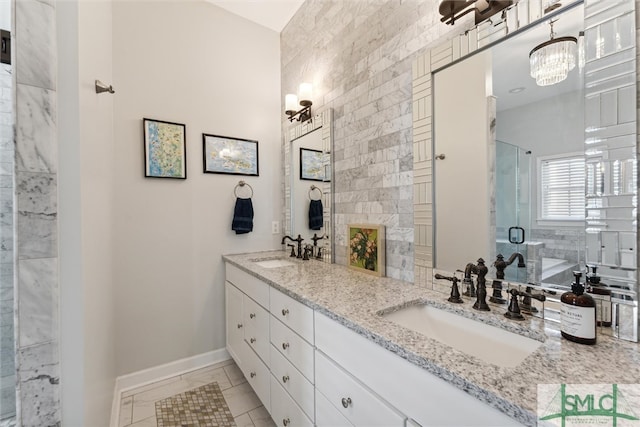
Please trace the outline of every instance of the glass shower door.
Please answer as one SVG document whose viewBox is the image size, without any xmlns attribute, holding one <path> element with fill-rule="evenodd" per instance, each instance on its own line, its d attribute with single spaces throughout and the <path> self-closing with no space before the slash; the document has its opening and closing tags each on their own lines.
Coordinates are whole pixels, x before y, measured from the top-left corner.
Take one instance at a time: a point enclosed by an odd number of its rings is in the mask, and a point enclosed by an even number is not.
<svg viewBox="0 0 640 427">
<path fill-rule="evenodd" d="M 530 237 L 531 223 L 531 193 L 531 153 L 518 146 L 501 141 L 496 141 L 496 254 L 502 254 L 506 262 L 515 253 L 520 253 L 526 264 L 527 258 L 527 242 Z M 517 258 L 505 271 L 505 280 L 524 283 L 528 282 L 527 268 L 519 268 Z"/>
</svg>

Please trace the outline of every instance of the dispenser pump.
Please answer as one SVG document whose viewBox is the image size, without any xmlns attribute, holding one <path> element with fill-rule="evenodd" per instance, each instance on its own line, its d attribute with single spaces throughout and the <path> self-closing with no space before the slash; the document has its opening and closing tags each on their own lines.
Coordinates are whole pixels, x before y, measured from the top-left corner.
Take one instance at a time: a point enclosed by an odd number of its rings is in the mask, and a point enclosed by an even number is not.
<svg viewBox="0 0 640 427">
<path fill-rule="evenodd" d="M 592 267 L 587 266 L 587 269 L 591 268 L 591 274 L 588 274 L 586 279 L 588 283 L 595 285 L 599 285 L 601 280 L 600 276 L 598 276 L 596 272 L 597 270 L 597 266 L 590 266 Z"/>
<path fill-rule="evenodd" d="M 574 271 L 573 273 L 575 280 L 575 281 L 572 285 L 572 292 L 576 295 L 582 295 L 584 292 L 584 286 L 580 281 L 582 274 L 580 271 Z"/>
</svg>

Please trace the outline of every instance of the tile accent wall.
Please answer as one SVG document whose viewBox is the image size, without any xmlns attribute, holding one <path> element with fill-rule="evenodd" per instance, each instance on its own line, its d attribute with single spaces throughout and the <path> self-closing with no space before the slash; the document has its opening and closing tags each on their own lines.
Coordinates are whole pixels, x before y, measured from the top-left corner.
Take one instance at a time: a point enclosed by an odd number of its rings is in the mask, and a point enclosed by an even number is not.
<svg viewBox="0 0 640 427">
<path fill-rule="evenodd" d="M 56 44 L 55 0 L 21 0 L 15 2 L 14 44 L 16 81 L 15 202 L 16 226 L 15 230 L 17 323 L 17 355 L 18 419 L 23 427 L 38 426 L 55 426 L 60 424 L 59 384 L 58 323 L 57 175 Z"/>
<path fill-rule="evenodd" d="M 348 223 L 376 223 L 386 225 L 386 268 L 388 276 L 408 281 L 414 281 L 413 150 L 412 141 L 411 64 L 416 54 L 447 33 L 457 34 L 460 30 L 440 23 L 436 0 L 417 1 L 376 1 L 364 0 L 340 2 L 321 0 L 307 0 L 281 34 L 282 93 L 294 93 L 301 82 L 312 82 L 314 87 L 313 108 L 331 107 L 334 112 L 334 221 L 335 263 L 346 264 L 346 236 Z M 283 135 L 287 134 L 290 125 L 283 115 Z"/>
</svg>

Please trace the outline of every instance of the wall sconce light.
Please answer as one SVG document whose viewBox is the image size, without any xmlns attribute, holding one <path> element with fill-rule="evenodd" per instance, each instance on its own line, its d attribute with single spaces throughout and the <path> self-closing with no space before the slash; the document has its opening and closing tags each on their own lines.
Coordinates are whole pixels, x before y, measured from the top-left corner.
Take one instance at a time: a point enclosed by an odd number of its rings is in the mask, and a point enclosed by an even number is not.
<svg viewBox="0 0 640 427">
<path fill-rule="evenodd" d="M 312 86 L 309 82 L 300 84 L 298 95 L 292 94 L 286 94 L 285 99 L 285 112 L 287 115 L 290 122 L 297 121 L 303 122 L 311 120 L 311 109 L 312 103 L 311 99 L 312 95 Z M 303 108 L 298 109 L 298 104 Z M 298 96 L 300 100 L 298 101 Z"/>
</svg>

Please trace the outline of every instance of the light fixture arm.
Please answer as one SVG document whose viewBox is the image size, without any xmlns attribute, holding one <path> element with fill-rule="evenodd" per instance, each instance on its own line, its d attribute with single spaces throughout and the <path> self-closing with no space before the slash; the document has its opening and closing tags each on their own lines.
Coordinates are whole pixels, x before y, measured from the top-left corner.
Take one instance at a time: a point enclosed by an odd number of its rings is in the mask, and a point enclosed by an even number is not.
<svg viewBox="0 0 640 427">
<path fill-rule="evenodd" d="M 309 104 L 304 106 L 299 110 L 295 112 L 289 111 L 286 112 L 289 120 L 291 123 L 295 120 L 301 122 L 305 122 L 311 120 L 311 107 L 312 103 L 310 101 Z"/>
</svg>

